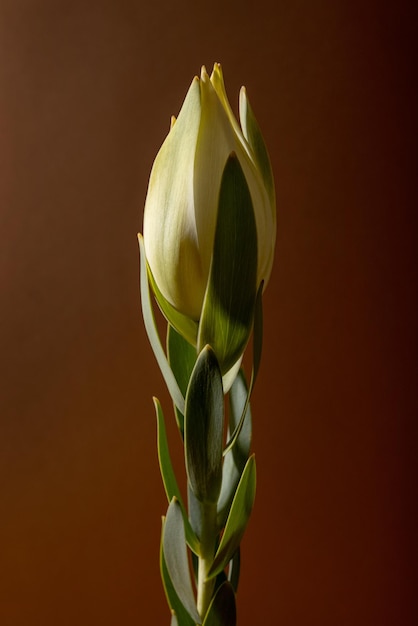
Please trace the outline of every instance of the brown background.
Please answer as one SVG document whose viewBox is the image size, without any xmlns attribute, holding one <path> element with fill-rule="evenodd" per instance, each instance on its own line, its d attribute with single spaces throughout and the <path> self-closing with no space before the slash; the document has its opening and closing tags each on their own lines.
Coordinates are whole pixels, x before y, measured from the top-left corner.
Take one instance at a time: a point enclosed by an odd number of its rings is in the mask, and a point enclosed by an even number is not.
<svg viewBox="0 0 418 626">
<path fill-rule="evenodd" d="M 193 77 L 203 63 L 222 62 L 232 105 L 236 108 L 239 86 L 245 83 L 271 153 L 278 189 L 278 242 L 274 272 L 265 299 L 265 346 L 262 368 L 253 401 L 258 477 L 257 504 L 244 542 L 242 582 L 238 599 L 239 625 L 387 626 L 412 624 L 412 455 L 416 442 L 412 436 L 415 347 L 412 191 L 415 106 L 411 57 L 417 22 L 405 6 L 359 1 L 319 1 L 179 2 L 90 1 L 2 0 L 0 10 L 0 623 L 5 626 L 126 626 L 170 623 L 157 565 L 161 515 L 166 505 L 157 467 L 152 393 L 161 397 L 168 416 L 171 408 L 145 335 L 139 310 L 137 232 L 141 229 L 143 204 L 152 161 Z"/>
</svg>

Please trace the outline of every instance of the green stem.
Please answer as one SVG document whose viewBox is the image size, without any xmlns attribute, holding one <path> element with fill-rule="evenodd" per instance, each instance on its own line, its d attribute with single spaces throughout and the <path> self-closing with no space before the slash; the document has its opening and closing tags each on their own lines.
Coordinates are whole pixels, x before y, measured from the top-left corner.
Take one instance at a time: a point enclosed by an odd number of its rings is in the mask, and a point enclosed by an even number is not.
<svg viewBox="0 0 418 626">
<path fill-rule="evenodd" d="M 217 527 L 217 509 L 216 504 L 208 503 L 202 505 L 202 513 L 201 550 L 201 555 L 199 556 L 198 569 L 197 609 L 203 621 L 212 598 L 215 582 L 215 578 L 207 579 L 208 572 L 213 562 L 216 547 Z"/>
</svg>

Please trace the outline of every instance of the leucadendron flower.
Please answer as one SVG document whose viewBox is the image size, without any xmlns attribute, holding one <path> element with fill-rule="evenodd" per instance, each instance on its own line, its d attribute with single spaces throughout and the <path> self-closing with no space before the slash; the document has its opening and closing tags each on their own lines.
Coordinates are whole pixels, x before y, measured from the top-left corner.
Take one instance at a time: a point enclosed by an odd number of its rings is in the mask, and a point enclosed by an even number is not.
<svg viewBox="0 0 418 626">
<path fill-rule="evenodd" d="M 170 130 L 157 155 L 151 172 L 144 213 L 144 244 L 150 279 L 157 301 L 171 325 L 199 350 L 209 343 L 215 352 L 224 373 L 240 359 L 251 334 L 257 293 L 262 283 L 267 284 L 272 269 L 276 228 L 274 183 L 269 158 L 257 123 L 248 102 L 245 88 L 241 88 L 239 109 L 240 127 L 232 111 L 227 98 L 220 64 L 215 64 L 210 78 L 204 66 L 199 77 L 193 79 L 177 119 L 173 118 Z"/>
</svg>

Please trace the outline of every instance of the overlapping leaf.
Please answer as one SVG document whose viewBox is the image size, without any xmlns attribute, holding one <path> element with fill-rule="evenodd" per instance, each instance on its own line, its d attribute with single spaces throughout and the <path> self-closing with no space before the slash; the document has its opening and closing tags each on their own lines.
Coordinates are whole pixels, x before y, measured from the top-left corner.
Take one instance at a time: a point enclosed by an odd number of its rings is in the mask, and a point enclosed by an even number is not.
<svg viewBox="0 0 418 626">
<path fill-rule="evenodd" d="M 253 365 L 250 382 L 245 402 L 240 419 L 235 428 L 226 446 L 225 445 L 224 455 L 233 448 L 239 435 L 244 422 L 251 395 L 257 376 L 261 359 L 263 332 L 263 320 L 262 299 L 263 283 L 261 283 L 257 293 L 255 309 L 253 335 Z"/>
<path fill-rule="evenodd" d="M 275 210 L 275 197 L 274 180 L 269 155 L 260 129 L 249 102 L 245 88 L 242 88 L 240 94 L 239 110 L 241 126 L 245 137 L 252 149 L 258 167 L 263 177 L 263 180 L 269 195 L 270 202 L 273 210 Z"/>
<path fill-rule="evenodd" d="M 197 624 L 201 624 L 201 620 L 197 611 L 189 567 L 185 537 L 183 518 L 179 503 L 173 498 L 168 508 L 163 530 L 163 554 L 169 578 L 174 589 L 181 603 L 184 608 Z"/>
<path fill-rule="evenodd" d="M 215 576 L 226 567 L 234 555 L 239 546 L 250 516 L 255 498 L 256 478 L 255 459 L 253 454 L 248 460 L 243 472 L 234 497 L 223 534 L 212 565 L 209 572 L 210 577 Z"/>
<path fill-rule="evenodd" d="M 213 598 L 209 607 L 202 626 L 236 626 L 236 608 L 234 591 L 231 584 L 227 581 L 218 588 Z"/>
<path fill-rule="evenodd" d="M 198 335 L 198 351 L 207 344 L 211 345 L 219 361 L 222 373 L 227 372 L 236 362 L 244 351 L 252 330 L 257 287 L 257 233 L 254 212 L 250 193 L 246 179 L 236 155 L 232 152 L 225 166 L 220 188 L 217 220 L 209 280 L 204 300 Z"/>
<path fill-rule="evenodd" d="M 139 233 L 138 237 L 140 252 L 140 280 L 141 302 L 143 316 L 145 328 L 156 359 L 173 401 L 181 413 L 184 413 L 184 398 L 180 390 L 174 375 L 170 367 L 160 341 L 153 313 L 149 290 L 148 279 L 147 265 L 143 240 L 142 236 Z"/>
<path fill-rule="evenodd" d="M 157 398 L 154 398 L 154 402 L 156 411 L 157 423 L 157 444 L 158 456 L 161 474 L 168 501 L 169 503 L 175 497 L 178 501 L 183 515 L 185 528 L 186 539 L 189 546 L 196 554 L 199 554 L 199 543 L 197 538 L 191 527 L 186 514 L 179 487 L 176 479 L 171 460 L 166 433 L 163 411 Z"/>
<path fill-rule="evenodd" d="M 184 607 L 175 590 L 170 577 L 164 555 L 163 546 L 163 533 L 161 537 L 160 556 L 160 568 L 162 580 L 167 599 L 168 604 L 172 612 L 171 626 L 195 626 L 195 622 Z M 163 531 L 164 529 L 164 524 L 165 520 L 163 517 Z"/>
<path fill-rule="evenodd" d="M 241 370 L 230 391 L 229 431 L 234 432 L 238 425 L 245 407 L 247 404 L 243 424 L 234 445 L 225 456 L 224 460 L 221 492 L 218 502 L 218 522 L 220 527 L 224 526 L 237 486 L 249 455 L 251 443 L 252 429 L 251 412 L 250 407 L 247 401 L 248 390 L 243 371 Z"/>
<path fill-rule="evenodd" d="M 216 503 L 218 498 L 222 479 L 222 464 L 224 404 L 222 380 L 218 362 L 214 353 L 210 346 L 206 346 L 200 353 L 193 370 L 187 392 L 185 406 L 185 448 L 186 466 L 189 483 L 196 497 L 202 502 L 209 502 Z"/>
<path fill-rule="evenodd" d="M 180 390 L 185 398 L 187 389 L 191 374 L 197 358 L 196 348 L 193 346 L 168 323 L 167 336 L 167 351 L 168 361 L 173 372 Z M 182 437 L 184 436 L 184 415 L 175 407 L 177 421 Z"/>
</svg>

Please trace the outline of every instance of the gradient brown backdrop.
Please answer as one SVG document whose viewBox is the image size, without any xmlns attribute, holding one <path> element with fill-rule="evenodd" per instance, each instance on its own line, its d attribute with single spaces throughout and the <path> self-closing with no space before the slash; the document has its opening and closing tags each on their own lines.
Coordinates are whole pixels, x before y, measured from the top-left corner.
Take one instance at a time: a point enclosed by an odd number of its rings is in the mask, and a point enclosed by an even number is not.
<svg viewBox="0 0 418 626">
<path fill-rule="evenodd" d="M 274 271 L 265 299 L 265 347 L 262 367 L 253 402 L 258 476 L 257 504 L 244 542 L 242 582 L 238 598 L 239 625 L 388 626 L 410 624 L 412 557 L 411 539 L 412 435 L 415 333 L 412 229 L 413 121 L 415 117 L 410 57 L 417 21 L 400 5 L 392 9 L 376 2 L 322 1 L 179 2 L 3 0 L 0 8 L 0 623 L 5 626 L 103 626 L 166 625 L 170 622 L 157 570 L 160 518 L 166 506 L 157 466 L 152 394 L 160 396 L 169 416 L 171 408 L 145 335 L 139 310 L 137 236 L 152 161 L 199 65 L 221 61 L 233 107 L 244 82 L 270 149 L 278 189 L 278 244 Z"/>
</svg>

